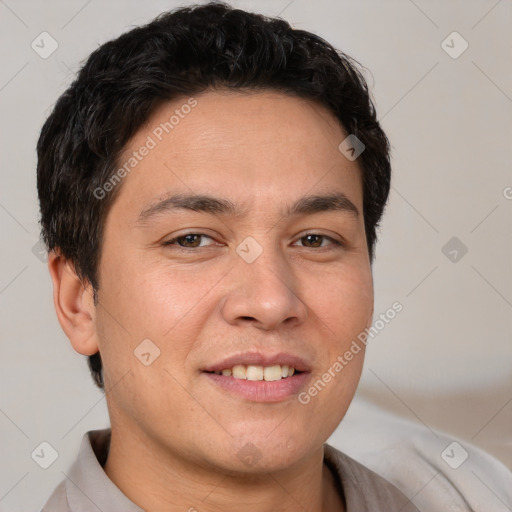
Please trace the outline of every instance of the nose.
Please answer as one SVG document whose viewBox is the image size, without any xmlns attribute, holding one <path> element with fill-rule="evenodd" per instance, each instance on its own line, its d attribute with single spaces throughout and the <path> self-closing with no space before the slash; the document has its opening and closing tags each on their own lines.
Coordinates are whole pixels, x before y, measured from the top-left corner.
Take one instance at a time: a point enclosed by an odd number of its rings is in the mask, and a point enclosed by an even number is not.
<svg viewBox="0 0 512 512">
<path fill-rule="evenodd" d="M 235 267 L 228 275 L 231 282 L 223 299 L 221 309 L 224 319 L 232 325 L 239 326 L 246 324 L 252 324 L 263 331 L 277 329 L 283 324 L 289 327 L 300 325 L 307 316 L 307 309 L 305 304 L 298 294 L 299 281 L 282 254 L 277 250 L 273 251 L 267 247 L 255 261 L 248 263 L 241 258 L 235 263 Z"/>
</svg>

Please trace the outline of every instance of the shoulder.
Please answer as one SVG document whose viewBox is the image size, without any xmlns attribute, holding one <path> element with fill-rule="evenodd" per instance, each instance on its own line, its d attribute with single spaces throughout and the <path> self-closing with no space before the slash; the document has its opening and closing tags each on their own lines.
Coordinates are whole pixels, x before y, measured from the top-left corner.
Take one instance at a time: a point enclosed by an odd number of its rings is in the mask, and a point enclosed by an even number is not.
<svg viewBox="0 0 512 512">
<path fill-rule="evenodd" d="M 512 511 L 512 472 L 504 464 L 467 441 L 454 438 L 449 434 L 437 431 L 404 418 L 362 399 L 353 400 L 349 413 L 343 420 L 343 428 L 330 440 L 341 450 L 384 478 L 412 500 L 415 506 L 423 512 L 446 510 L 456 510 L 462 512 Z"/>
<path fill-rule="evenodd" d="M 345 495 L 345 499 L 348 512 L 363 510 L 367 510 L 387 512 L 418 512 L 418 510 L 408 498 L 396 487 L 384 478 L 362 464 L 330 445 L 324 444 L 324 461 L 335 473 L 339 479 Z"/>
<path fill-rule="evenodd" d="M 66 496 L 66 482 L 64 479 L 55 489 L 46 503 L 41 510 L 41 512 L 69 512 L 69 508 Z"/>
</svg>

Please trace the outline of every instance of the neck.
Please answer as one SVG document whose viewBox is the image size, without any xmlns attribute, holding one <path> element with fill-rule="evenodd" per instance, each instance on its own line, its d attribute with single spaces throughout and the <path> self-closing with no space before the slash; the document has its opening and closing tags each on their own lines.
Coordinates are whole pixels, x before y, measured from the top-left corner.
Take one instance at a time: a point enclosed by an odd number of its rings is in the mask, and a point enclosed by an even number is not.
<svg viewBox="0 0 512 512">
<path fill-rule="evenodd" d="M 245 512 L 286 512 L 300 509 L 316 512 L 345 511 L 343 502 L 336 489 L 334 476 L 323 462 L 323 446 L 314 451 L 308 458 L 284 470 L 254 474 L 230 472 L 203 464 L 196 464 L 169 449 L 154 445 L 149 438 L 113 428 L 108 458 L 104 470 L 111 481 L 132 501 L 147 512 L 166 511 L 171 512 L 182 511 L 236 512 L 242 505 Z"/>
</svg>

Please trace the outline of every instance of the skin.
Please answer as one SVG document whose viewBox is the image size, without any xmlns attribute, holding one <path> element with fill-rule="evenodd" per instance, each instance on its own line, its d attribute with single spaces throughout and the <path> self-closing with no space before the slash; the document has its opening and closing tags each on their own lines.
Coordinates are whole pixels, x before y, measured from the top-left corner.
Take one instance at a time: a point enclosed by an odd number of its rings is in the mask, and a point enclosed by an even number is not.
<svg viewBox="0 0 512 512">
<path fill-rule="evenodd" d="M 101 351 L 112 432 L 111 448 L 104 470 L 112 481 L 134 502 L 146 511 L 220 510 L 273 511 L 297 510 L 298 505 L 309 511 L 344 510 L 343 498 L 336 492 L 332 475 L 323 462 L 323 445 L 345 415 L 361 376 L 364 349 L 305 406 L 295 395 L 275 403 L 255 403 L 218 388 L 199 369 L 226 357 L 243 351 L 288 352 L 305 357 L 312 370 L 307 388 L 343 354 L 360 332 L 371 324 L 373 312 L 373 283 L 363 220 L 361 172 L 357 162 L 346 159 L 337 148 L 348 135 L 330 112 L 315 103 L 275 92 L 208 92 L 195 96 L 198 105 L 121 181 L 122 188 L 107 217 L 99 269 L 98 306 L 94 305 L 90 286 L 79 281 L 70 262 L 53 253 L 49 259 L 57 316 L 74 349 L 85 356 Z M 182 210 L 163 214 L 139 225 L 139 213 L 168 193 L 205 193 L 230 200 L 250 212 L 242 218 Z M 303 196 L 342 191 L 359 210 L 359 217 L 340 210 L 284 218 L 281 210 Z M 187 98 L 164 104 L 130 142 L 120 162 L 144 144 L 151 131 L 185 103 Z M 250 265 L 239 256 L 235 248 L 249 235 L 261 245 L 263 253 Z M 148 337 L 160 349 L 160 356 L 147 367 L 133 355 L 137 346 Z M 208 234 L 186 252 L 161 243 L 190 232 Z M 250 442 L 260 459 L 250 466 L 237 455 Z M 326 239 L 304 240 L 306 230 L 346 242 L 343 248 Z"/>
</svg>

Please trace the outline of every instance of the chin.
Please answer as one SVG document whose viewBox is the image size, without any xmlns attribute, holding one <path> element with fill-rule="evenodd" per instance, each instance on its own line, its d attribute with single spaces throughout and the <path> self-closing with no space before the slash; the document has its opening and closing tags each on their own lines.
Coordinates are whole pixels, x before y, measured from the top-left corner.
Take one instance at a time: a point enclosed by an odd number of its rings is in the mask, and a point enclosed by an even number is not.
<svg viewBox="0 0 512 512">
<path fill-rule="evenodd" d="M 243 474 L 264 475 L 270 472 L 278 472 L 289 468 L 296 464 L 309 455 L 309 452 L 315 448 L 310 445 L 311 441 L 311 437 L 293 440 L 289 436 L 288 440 L 276 438 L 271 440 L 273 434 L 261 433 L 259 435 L 249 436 L 244 436 L 238 440 L 234 440 L 230 447 L 225 452 L 229 457 L 222 461 L 226 469 L 233 472 Z"/>
</svg>

